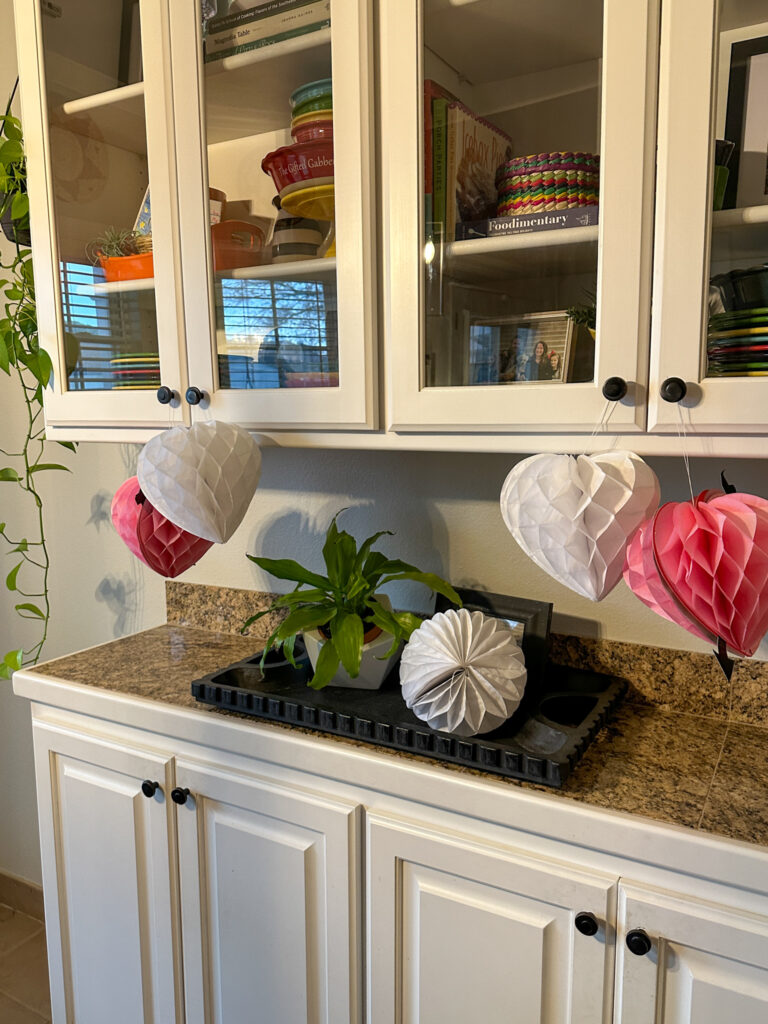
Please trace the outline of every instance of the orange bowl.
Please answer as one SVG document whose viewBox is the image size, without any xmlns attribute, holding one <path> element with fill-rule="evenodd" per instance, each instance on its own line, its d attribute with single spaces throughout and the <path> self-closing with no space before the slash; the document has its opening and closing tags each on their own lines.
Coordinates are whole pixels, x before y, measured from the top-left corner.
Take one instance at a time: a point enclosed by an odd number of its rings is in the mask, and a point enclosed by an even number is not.
<svg viewBox="0 0 768 1024">
<path fill-rule="evenodd" d="M 100 262 L 107 282 L 112 282 L 150 278 L 154 277 L 153 252 L 143 254 L 115 257 L 99 257 Z"/>
<path fill-rule="evenodd" d="M 267 155 L 263 160 L 261 165 L 264 172 L 270 174 L 279 193 L 287 186 L 302 182 L 311 183 L 313 178 L 334 176 L 333 142 L 331 138 L 296 143 L 291 146 L 285 146 Z"/>
</svg>

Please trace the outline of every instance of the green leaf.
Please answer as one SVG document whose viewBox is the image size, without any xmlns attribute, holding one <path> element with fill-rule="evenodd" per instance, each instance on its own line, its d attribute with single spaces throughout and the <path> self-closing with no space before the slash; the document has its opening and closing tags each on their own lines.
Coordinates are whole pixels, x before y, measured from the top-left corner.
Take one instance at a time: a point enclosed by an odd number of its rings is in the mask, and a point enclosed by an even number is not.
<svg viewBox="0 0 768 1024">
<path fill-rule="evenodd" d="M 334 645 L 345 669 L 352 678 L 358 677 L 363 646 L 364 629 L 362 619 L 358 615 L 345 612 L 340 610 L 334 617 L 330 626 Z"/>
<path fill-rule="evenodd" d="M 25 356 L 22 360 L 34 375 L 42 387 L 46 387 L 52 375 L 52 364 L 49 356 L 44 350 L 40 350 L 31 354 Z"/>
<path fill-rule="evenodd" d="M 29 470 L 30 474 L 42 471 L 55 470 L 71 472 L 71 469 L 63 465 L 50 463 L 39 463 L 30 467 Z"/>
<path fill-rule="evenodd" d="M 363 574 L 372 584 L 374 588 L 383 574 L 386 566 L 390 564 L 390 560 L 382 552 L 371 552 L 364 564 L 363 569 Z"/>
<path fill-rule="evenodd" d="M 249 559 L 267 572 L 279 579 L 285 579 L 319 588 L 326 592 L 331 588 L 330 582 L 327 578 L 306 569 L 297 562 L 291 559 L 271 559 L 257 556 L 247 555 Z"/>
<path fill-rule="evenodd" d="M 315 672 L 308 685 L 312 688 L 318 690 L 324 688 L 333 678 L 339 667 L 340 659 L 332 640 L 327 640 L 322 646 L 315 667 Z"/>
<path fill-rule="evenodd" d="M 353 537 L 345 531 L 339 531 L 336 522 L 337 518 L 346 509 L 342 509 L 334 516 L 328 529 L 325 542 L 322 551 L 330 582 L 337 587 L 344 588 L 354 565 L 357 552 L 357 546 Z"/>
<path fill-rule="evenodd" d="M 367 603 L 370 613 L 369 617 L 373 622 L 383 630 L 399 640 L 401 636 L 401 627 L 395 615 L 387 609 L 373 596 Z"/>
<path fill-rule="evenodd" d="M 25 538 L 20 541 L 18 545 L 12 549 L 12 552 L 22 553 L 28 551 L 28 542 L 26 538 Z"/>
<path fill-rule="evenodd" d="M 12 673 L 22 668 L 23 654 L 23 649 L 18 649 L 7 653 L 0 665 L 0 678 L 10 678 Z"/>
<path fill-rule="evenodd" d="M 11 139 L 0 145 L 0 162 L 7 167 L 9 164 L 23 159 L 24 154 L 23 147 L 20 141 Z"/>
<path fill-rule="evenodd" d="M 0 369 L 8 375 L 10 372 L 10 359 L 8 347 L 5 341 L 4 337 L 0 336 Z"/>
<path fill-rule="evenodd" d="M 17 590 L 16 582 L 18 573 L 23 563 L 23 561 L 17 564 L 10 572 L 6 578 L 6 587 L 9 591 L 13 591 Z"/>
<path fill-rule="evenodd" d="M 293 636 L 287 638 L 283 643 L 282 647 L 284 655 L 292 666 L 296 669 L 296 664 L 294 656 L 294 651 L 296 639 L 295 633 Z"/>
<path fill-rule="evenodd" d="M 389 530 L 382 530 L 375 533 L 364 541 L 360 548 L 355 561 L 354 569 L 356 573 L 360 573 L 364 567 L 371 550 L 372 545 L 382 536 L 387 535 L 394 536 L 394 532 Z"/>
<path fill-rule="evenodd" d="M 276 640 L 280 642 L 297 633 L 316 628 L 322 625 L 326 625 L 334 615 L 335 607 L 330 601 L 323 605 L 316 605 L 292 611 L 280 625 L 276 633 Z"/>
<path fill-rule="evenodd" d="M 380 581 L 380 586 L 393 581 L 408 580 L 422 583 L 433 591 L 441 594 L 458 606 L 462 606 L 461 599 L 453 587 L 440 577 L 432 573 L 423 573 L 413 568 L 408 571 L 399 572 L 391 575 L 385 575 Z"/>
<path fill-rule="evenodd" d="M 14 197 L 11 208 L 11 215 L 13 219 L 20 220 L 28 214 L 29 210 L 29 199 L 26 193 L 17 193 Z"/>
<path fill-rule="evenodd" d="M 15 609 L 17 612 L 28 611 L 34 616 L 43 619 L 45 618 L 45 614 L 40 608 L 33 604 L 29 603 L 15 604 Z"/>
<path fill-rule="evenodd" d="M 19 482 L 20 477 L 16 470 L 12 468 L 4 468 L 0 470 L 0 481 Z"/>
<path fill-rule="evenodd" d="M 56 441 L 55 443 L 73 452 L 77 451 L 76 443 L 69 441 Z"/>
</svg>

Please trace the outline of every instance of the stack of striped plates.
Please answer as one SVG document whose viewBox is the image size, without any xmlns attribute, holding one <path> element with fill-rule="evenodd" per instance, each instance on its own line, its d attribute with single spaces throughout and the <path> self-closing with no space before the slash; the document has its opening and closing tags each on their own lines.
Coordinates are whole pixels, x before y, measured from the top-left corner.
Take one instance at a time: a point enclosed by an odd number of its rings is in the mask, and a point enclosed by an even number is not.
<svg viewBox="0 0 768 1024">
<path fill-rule="evenodd" d="M 515 157 L 499 166 L 496 175 L 496 185 L 498 192 L 497 216 L 511 216 L 570 209 L 599 204 L 599 159 L 597 155 L 581 152 L 554 152 Z"/>
<path fill-rule="evenodd" d="M 110 360 L 111 371 L 115 381 L 112 386 L 112 390 L 144 390 L 156 388 L 160 385 L 160 376 L 159 357 L 157 353 L 130 353 Z"/>
<path fill-rule="evenodd" d="M 707 341 L 707 377 L 768 376 L 768 306 L 750 309 L 730 311 L 715 314 L 710 317 Z"/>
</svg>

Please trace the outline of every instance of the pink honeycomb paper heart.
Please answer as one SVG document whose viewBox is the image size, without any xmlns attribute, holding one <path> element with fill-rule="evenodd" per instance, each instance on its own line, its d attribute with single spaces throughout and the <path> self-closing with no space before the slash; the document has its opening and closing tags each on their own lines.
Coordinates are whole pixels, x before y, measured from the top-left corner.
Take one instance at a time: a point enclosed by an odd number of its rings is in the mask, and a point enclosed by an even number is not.
<svg viewBox="0 0 768 1024">
<path fill-rule="evenodd" d="M 653 543 L 655 560 L 664 583 L 684 608 L 705 630 L 724 641 L 728 648 L 746 657 L 751 657 L 768 629 L 768 500 L 749 494 L 733 493 L 710 498 L 701 495 L 694 502 L 670 503 L 663 506 L 653 520 Z"/>
<path fill-rule="evenodd" d="M 156 573 L 168 578 L 175 578 L 196 563 L 212 546 L 213 542 L 193 535 L 172 523 L 166 518 L 145 498 L 140 507 L 137 529 L 137 535 L 143 559 Z"/>
<path fill-rule="evenodd" d="M 134 476 L 125 481 L 118 489 L 114 495 L 111 507 L 111 518 L 116 531 L 132 553 L 143 562 L 147 564 L 140 547 L 137 534 L 137 528 L 141 507 L 135 499 L 140 492 L 139 480 Z"/>
<path fill-rule="evenodd" d="M 710 641 L 715 639 L 698 624 L 673 597 L 660 575 L 655 560 L 653 550 L 653 519 L 644 522 L 631 539 L 628 546 L 624 571 L 624 579 L 627 585 L 642 602 L 654 612 L 688 631 L 696 637 Z"/>
<path fill-rule="evenodd" d="M 537 565 L 565 586 L 594 601 L 602 600 L 621 579 L 628 540 L 644 519 L 653 514 L 658 505 L 660 490 L 656 476 L 640 457 L 630 451 L 612 451 L 589 456 L 574 456 L 542 453 L 520 461 L 507 476 L 501 494 L 501 511 L 506 525 L 521 548 Z"/>
<path fill-rule="evenodd" d="M 196 423 L 190 428 L 178 426 L 162 432 L 147 443 L 139 456 L 137 474 L 142 491 L 154 507 L 167 519 L 189 533 L 212 542 L 225 543 L 241 523 L 259 482 L 261 462 L 260 449 L 249 433 L 238 426 L 218 421 Z"/>
</svg>

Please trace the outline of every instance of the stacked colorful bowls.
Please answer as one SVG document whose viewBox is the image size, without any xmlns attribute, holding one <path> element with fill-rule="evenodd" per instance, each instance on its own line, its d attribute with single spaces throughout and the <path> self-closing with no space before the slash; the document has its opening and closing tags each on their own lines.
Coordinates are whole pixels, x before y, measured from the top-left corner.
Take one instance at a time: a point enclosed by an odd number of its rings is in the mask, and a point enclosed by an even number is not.
<svg viewBox="0 0 768 1024">
<path fill-rule="evenodd" d="M 597 155 L 581 152 L 555 152 L 514 157 L 499 166 L 496 176 L 498 195 L 497 216 L 514 216 L 597 205 L 599 200 L 599 159 Z"/>
</svg>

